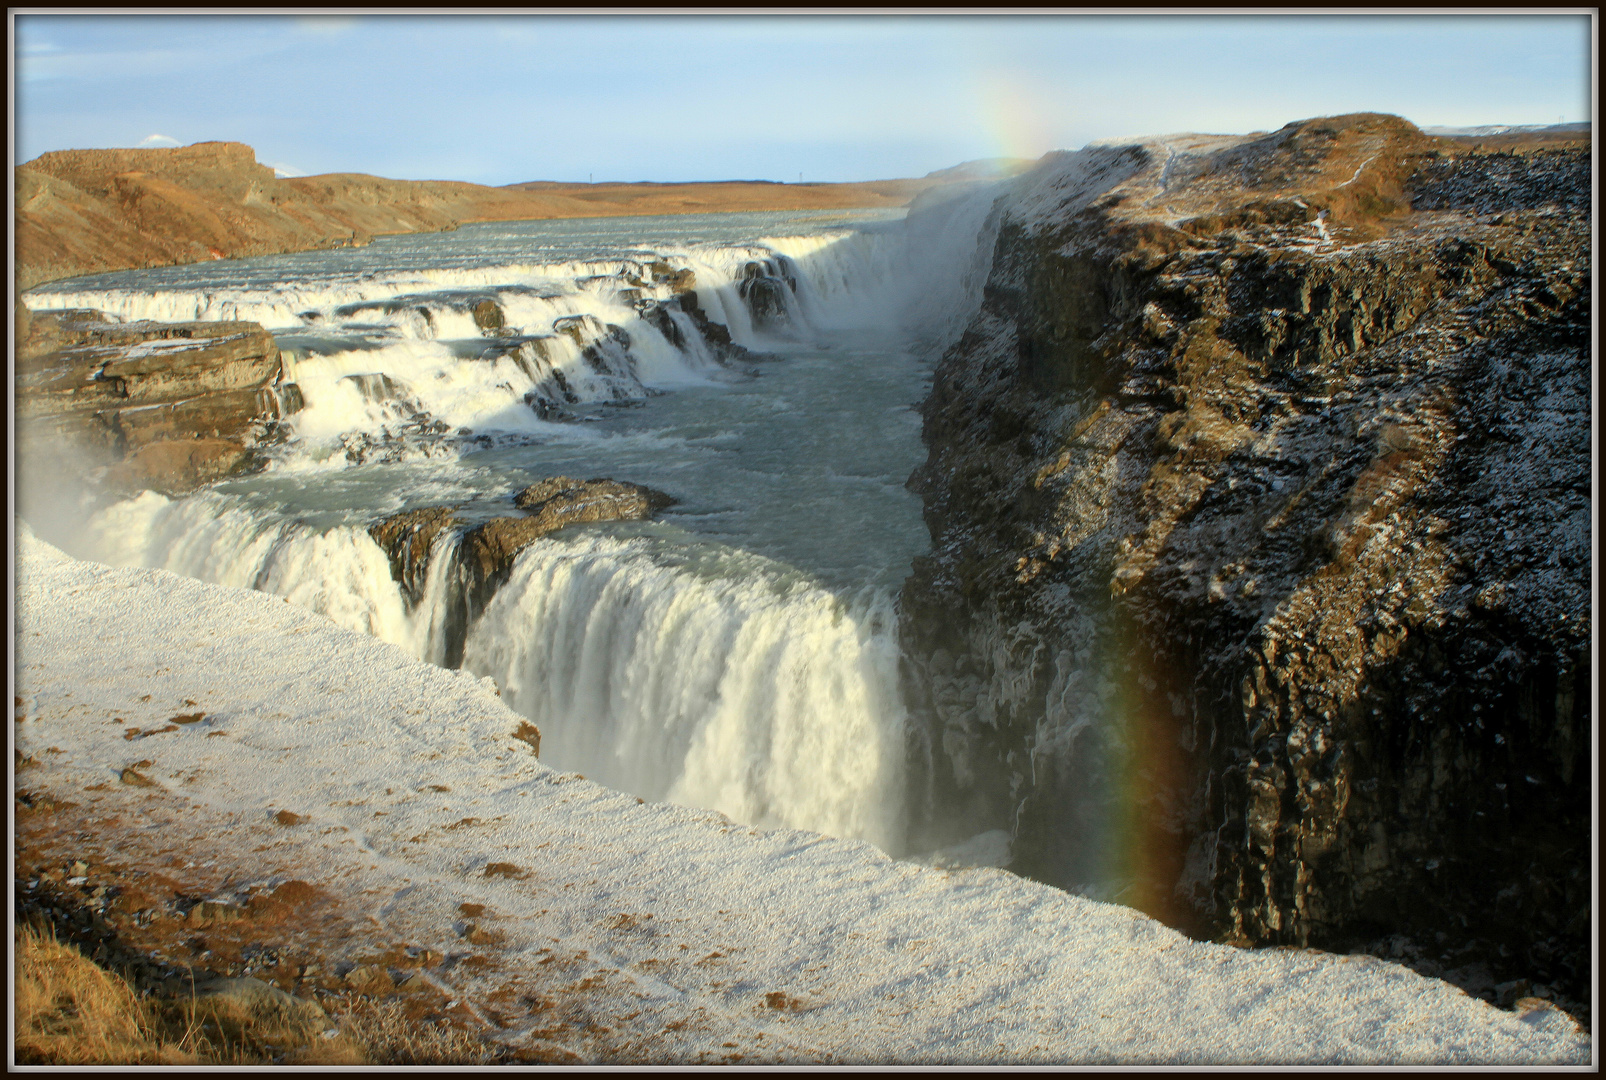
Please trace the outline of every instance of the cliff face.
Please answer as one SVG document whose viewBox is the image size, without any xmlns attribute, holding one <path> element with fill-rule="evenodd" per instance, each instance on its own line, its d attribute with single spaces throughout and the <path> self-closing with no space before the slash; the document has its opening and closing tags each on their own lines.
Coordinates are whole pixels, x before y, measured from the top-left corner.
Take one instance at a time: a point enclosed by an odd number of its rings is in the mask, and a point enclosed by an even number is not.
<svg viewBox="0 0 1606 1080">
<path fill-rule="evenodd" d="M 917 820 L 933 822 L 914 843 L 932 847 L 997 827 L 1015 833 L 1013 870 L 1132 903 L 1194 932 L 1237 942 L 1353 947 L 1386 938 L 1441 974 L 1477 961 L 1494 981 L 1531 977 L 1587 999 L 1590 895 L 1590 167 L 1587 147 L 1481 155 L 1389 117 L 1363 115 L 1295 124 L 1260 138 L 1186 137 L 1049 158 L 1008 194 L 983 310 L 940 364 L 924 413 L 929 459 L 910 482 L 924 497 L 935 551 L 917 564 L 902 597 Z"/>
</svg>

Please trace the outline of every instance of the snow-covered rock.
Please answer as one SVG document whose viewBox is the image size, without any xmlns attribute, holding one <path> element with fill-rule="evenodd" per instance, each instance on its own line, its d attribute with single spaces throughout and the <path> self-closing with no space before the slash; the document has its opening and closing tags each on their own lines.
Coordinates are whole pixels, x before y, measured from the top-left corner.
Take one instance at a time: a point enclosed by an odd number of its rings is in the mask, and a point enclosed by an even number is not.
<svg viewBox="0 0 1606 1080">
<path fill-rule="evenodd" d="M 70 559 L 18 526 L 16 632 L 17 749 L 37 762 L 28 784 L 101 810 L 104 829 L 125 829 L 130 853 L 148 820 L 161 816 L 163 846 L 241 866 L 235 887 L 298 877 L 367 910 L 377 933 L 445 953 L 462 947 L 461 904 L 482 905 L 498 933 L 481 936 L 486 965 L 459 964 L 434 976 L 471 1003 L 500 992 L 498 1040 L 556 1043 L 588 1060 L 1083 1063 L 1588 1063 L 1590 1039 L 1557 1015 L 1507 1013 L 1387 961 L 1298 950 L 1248 951 L 1193 941 L 1128 908 L 1094 902 L 993 869 L 948 870 L 892 861 L 870 845 L 791 830 L 757 831 L 710 812 L 647 803 L 542 765 L 519 735 L 524 725 L 480 679 L 430 666 L 270 595 L 210 586 L 160 571 L 116 569 Z M 117 784 L 121 771 L 139 761 L 156 788 Z M 550 1024 L 568 1006 L 587 1022 Z"/>
</svg>

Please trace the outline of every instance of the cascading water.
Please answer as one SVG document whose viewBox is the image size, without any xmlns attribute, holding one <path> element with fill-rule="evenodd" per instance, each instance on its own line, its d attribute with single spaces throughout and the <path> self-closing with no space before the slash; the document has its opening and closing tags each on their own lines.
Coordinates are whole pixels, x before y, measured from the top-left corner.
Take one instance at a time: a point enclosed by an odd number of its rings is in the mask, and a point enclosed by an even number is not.
<svg viewBox="0 0 1606 1080">
<path fill-rule="evenodd" d="M 465 669 L 494 679 L 510 705 L 542 727 L 544 759 L 644 797 L 714 808 L 756 826 L 788 825 L 866 839 L 895 854 L 901 846 L 903 710 L 898 691 L 894 591 L 927 540 L 916 500 L 901 485 L 921 454 L 916 413 L 932 361 L 929 350 L 974 310 L 990 238 L 985 223 L 994 192 L 972 190 L 904 220 L 882 213 L 847 221 L 769 214 L 469 226 L 443 235 L 381 238 L 367 248 L 104 275 L 34 290 L 30 308 L 93 307 L 130 319 L 244 318 L 264 322 L 278 337 L 301 408 L 267 472 L 175 500 L 149 492 L 98 511 L 79 534 L 52 538 L 83 558 L 166 569 L 216 583 L 271 592 L 438 663 L 451 659 L 454 631 Z M 515 514 L 508 496 L 537 479 L 554 475 L 614 477 L 666 490 L 680 502 L 658 521 L 576 527 L 532 543 L 468 626 L 452 626 L 463 605 L 457 531 L 437 536 L 420 590 L 409 596 L 368 526 L 402 509 L 450 505 L 464 524 Z"/>
</svg>

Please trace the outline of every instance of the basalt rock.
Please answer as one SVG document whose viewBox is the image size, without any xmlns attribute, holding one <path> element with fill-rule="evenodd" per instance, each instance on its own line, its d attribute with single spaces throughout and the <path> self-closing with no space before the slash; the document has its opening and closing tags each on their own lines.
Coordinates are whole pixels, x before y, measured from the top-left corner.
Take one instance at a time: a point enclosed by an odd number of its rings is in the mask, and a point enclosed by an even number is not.
<svg viewBox="0 0 1606 1080">
<path fill-rule="evenodd" d="M 746 306 L 757 329 L 773 332 L 786 333 L 791 327 L 788 295 L 796 292 L 797 284 L 791 268 L 782 260 L 776 260 L 777 264 L 750 262 L 745 265 L 742 279 L 738 283 L 738 293 Z"/>
<path fill-rule="evenodd" d="M 527 516 L 494 518 L 464 530 L 458 545 L 451 592 L 445 617 L 444 663 L 451 668 L 460 665 L 467 627 L 485 608 L 498 587 L 506 581 L 517 554 L 534 541 L 572 524 L 647 519 L 676 502 L 673 497 L 650 487 L 606 479 L 578 480 L 562 476 L 545 479 L 517 493 L 513 501 Z M 421 601 L 436 541 L 440 534 L 463 525 L 457 509 L 440 506 L 400 512 L 369 527 L 369 533 L 389 557 L 392 573 L 412 605 Z"/>
<path fill-rule="evenodd" d="M 711 319 L 701 307 L 695 289 L 688 283 L 687 288 L 669 301 L 651 306 L 643 316 L 679 347 L 684 341 L 682 333 L 668 314 L 669 307 L 676 307 L 688 317 L 699 334 L 717 358 L 723 361 L 756 359 L 760 356 L 733 342 L 727 327 Z"/>
<path fill-rule="evenodd" d="M 580 481 L 565 477 L 553 477 L 524 489 L 516 495 L 513 502 L 529 516 L 495 518 L 464 533 L 460 559 L 466 576 L 471 612 L 481 610 L 492 592 L 506 577 L 517 554 L 531 542 L 572 524 L 613 521 L 646 520 L 676 501 L 669 495 L 648 487 L 606 479 Z"/>
<path fill-rule="evenodd" d="M 916 848 L 933 849 L 994 828 L 1012 831 L 1015 870 L 1067 887 L 1096 887 L 1200 935 L 1241 943 L 1348 947 L 1403 934 L 1451 968 L 1475 958 L 1501 979 L 1534 978 L 1587 1002 L 1590 982 L 1590 173 L 1587 147 L 1481 155 L 1388 117 L 1364 115 L 1294 124 L 1267 136 L 1180 138 L 1055 156 L 1012 183 L 981 311 L 940 363 L 923 413 L 929 459 L 913 476 L 935 544 L 906 584 L 902 599 Z"/>
<path fill-rule="evenodd" d="M 261 465 L 255 447 L 276 421 L 300 406 L 293 384 L 283 384 L 279 352 L 271 335 L 254 322 L 125 323 L 98 311 L 36 311 L 28 319 L 28 336 L 17 350 L 16 395 L 19 454 L 39 460 L 63 456 L 116 491 L 151 488 L 175 494 Z"/>
<path fill-rule="evenodd" d="M 472 310 L 475 323 L 482 331 L 494 332 L 501 331 L 505 325 L 505 318 L 502 308 L 495 300 L 485 299 L 476 303 Z"/>
<path fill-rule="evenodd" d="M 515 506 L 555 529 L 574 522 L 613 520 L 643 520 L 677 502 L 672 496 L 650 487 L 600 478 L 583 481 L 558 475 L 528 486 L 513 497 Z"/>
<path fill-rule="evenodd" d="M 411 604 L 417 604 L 421 599 L 435 539 L 441 532 L 458 526 L 459 520 L 452 508 L 441 506 L 417 509 L 396 514 L 370 527 L 369 534 L 388 554 L 394 579 L 399 583 Z"/>
</svg>

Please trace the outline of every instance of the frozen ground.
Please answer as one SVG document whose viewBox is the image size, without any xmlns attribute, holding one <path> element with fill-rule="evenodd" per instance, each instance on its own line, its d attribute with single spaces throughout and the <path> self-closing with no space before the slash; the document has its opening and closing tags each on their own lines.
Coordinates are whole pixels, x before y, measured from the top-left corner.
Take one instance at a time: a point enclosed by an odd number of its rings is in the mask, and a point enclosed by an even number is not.
<svg viewBox="0 0 1606 1080">
<path fill-rule="evenodd" d="M 587 1060 L 698 1061 L 1096 1063 L 1591 1063 L 1591 1039 L 1555 1009 L 1508 1013 L 1386 961 L 1294 950 L 1250 952 L 1192 941 L 1129 909 L 1086 900 L 991 869 L 948 870 L 891 861 L 869 845 L 790 830 L 758 832 L 711 812 L 645 803 L 540 764 L 493 689 L 469 676 L 432 667 L 271 595 L 213 587 L 160 571 L 115 569 L 67 558 L 18 526 L 16 623 L 17 749 L 40 762 L 29 785 L 102 808 L 138 849 L 142 830 L 161 829 L 166 844 L 249 868 L 229 885 L 237 891 L 299 876 L 364 911 L 375 935 L 449 953 L 463 949 L 462 903 L 485 905 L 477 965 L 459 964 L 432 977 L 468 1004 L 501 1001 L 499 1040 L 555 1043 Z M 134 765 L 155 787 L 118 783 Z M 290 828 L 274 819 L 282 810 L 308 819 Z"/>
</svg>

